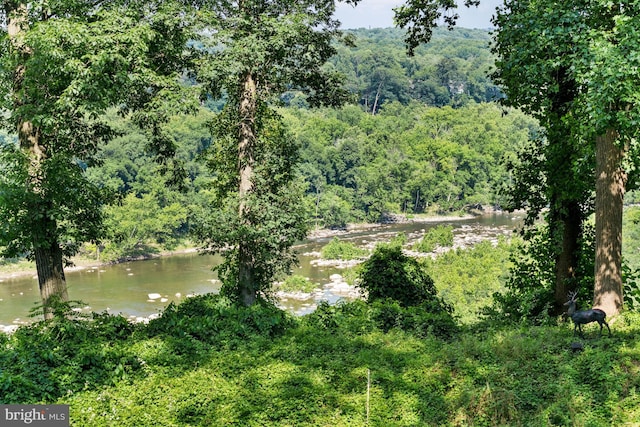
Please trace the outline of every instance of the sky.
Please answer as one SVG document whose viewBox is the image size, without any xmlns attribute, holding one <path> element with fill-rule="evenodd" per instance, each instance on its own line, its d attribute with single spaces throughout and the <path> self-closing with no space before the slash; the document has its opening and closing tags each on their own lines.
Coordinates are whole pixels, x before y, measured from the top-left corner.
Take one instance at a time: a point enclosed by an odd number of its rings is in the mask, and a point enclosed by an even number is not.
<svg viewBox="0 0 640 427">
<path fill-rule="evenodd" d="M 359 28 L 385 28 L 393 26 L 393 13 L 392 8 L 400 5 L 405 2 L 401 0 L 362 0 L 355 8 L 344 3 L 338 3 L 336 14 L 337 19 L 340 20 L 344 29 Z M 490 20 L 495 10 L 496 6 L 502 4 L 502 0 L 482 0 L 479 7 L 467 8 L 463 6 L 459 7 L 458 12 L 460 16 L 458 23 L 459 27 L 487 29 L 492 27 Z M 458 4 L 462 4 L 463 0 L 458 0 Z"/>
</svg>

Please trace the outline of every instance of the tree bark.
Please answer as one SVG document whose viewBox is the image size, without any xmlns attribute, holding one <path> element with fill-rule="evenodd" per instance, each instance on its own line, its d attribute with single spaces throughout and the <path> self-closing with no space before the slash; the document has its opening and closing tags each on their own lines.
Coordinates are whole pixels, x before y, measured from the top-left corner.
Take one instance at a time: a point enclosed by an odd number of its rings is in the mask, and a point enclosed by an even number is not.
<svg viewBox="0 0 640 427">
<path fill-rule="evenodd" d="M 595 221 L 596 243 L 595 268 L 594 307 L 601 309 L 608 315 L 618 314 L 622 309 L 623 303 L 621 263 L 622 259 L 622 224 L 623 204 L 627 175 L 620 165 L 626 151 L 617 145 L 617 132 L 613 129 L 608 129 L 605 134 L 596 137 L 596 178 Z"/>
<path fill-rule="evenodd" d="M 34 251 L 40 292 L 43 303 L 44 319 L 50 319 L 54 317 L 54 311 L 51 304 L 68 301 L 68 295 L 63 265 L 62 251 L 57 242 L 41 247 L 36 247 Z"/>
<path fill-rule="evenodd" d="M 248 220 L 249 209 L 246 203 L 246 199 L 253 189 L 253 170 L 255 159 L 255 126 L 257 91 L 256 84 L 252 74 L 248 71 L 244 77 L 239 109 L 240 123 L 238 153 L 239 185 L 239 215 L 241 223 L 246 224 Z M 253 275 L 253 263 L 251 247 L 251 243 L 243 239 L 239 242 L 238 273 L 238 291 L 242 303 L 247 306 L 252 306 L 257 298 Z"/>
<path fill-rule="evenodd" d="M 579 240 L 582 233 L 582 215 L 578 200 L 569 200 L 563 202 L 562 212 L 559 219 L 559 227 L 558 234 L 561 234 L 561 240 L 560 251 L 556 259 L 555 268 L 556 273 L 554 298 L 555 302 L 554 307 L 554 314 L 558 315 L 565 311 L 564 303 L 567 301 L 567 296 L 569 292 L 574 290 L 572 284 L 575 278 L 578 260 L 577 254 L 579 249 Z"/>
</svg>

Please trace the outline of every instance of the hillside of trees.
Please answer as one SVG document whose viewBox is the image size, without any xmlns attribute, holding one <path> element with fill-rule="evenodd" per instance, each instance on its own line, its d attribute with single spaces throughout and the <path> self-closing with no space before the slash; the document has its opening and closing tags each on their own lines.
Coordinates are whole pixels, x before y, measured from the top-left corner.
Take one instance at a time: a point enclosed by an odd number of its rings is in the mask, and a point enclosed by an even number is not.
<svg viewBox="0 0 640 427">
<path fill-rule="evenodd" d="M 384 105 L 375 116 L 354 105 L 335 110 L 288 107 L 279 110 L 300 149 L 299 179 L 304 180 L 309 220 L 317 227 L 342 227 L 351 222 L 373 222 L 385 220 L 392 214 L 448 213 L 479 205 L 500 207 L 504 199 L 502 192 L 510 181 L 507 163 L 538 129 L 536 121 L 515 110 L 506 111 L 494 104 L 470 103 L 459 108 L 426 106 L 413 102 L 405 106 L 396 101 Z M 145 151 L 145 136 L 122 120 L 119 125 L 122 135 L 112 140 L 100 150 L 101 166 L 87 169 L 88 177 L 98 186 L 112 189 L 116 203 L 106 208 L 107 225 L 112 224 L 109 241 L 130 249 L 138 243 L 170 243 L 189 230 L 188 206 L 205 197 L 213 179 L 204 167 L 211 142 L 207 126 L 215 113 L 202 110 L 198 115 L 177 117 L 171 123 L 170 132 L 178 144 L 177 157 L 184 163 L 186 174 L 182 189 L 171 188 L 157 171 L 159 167 Z M 139 224 L 141 209 L 149 220 Z M 135 233 L 126 225 L 135 226 Z"/>
<path fill-rule="evenodd" d="M 479 102 L 490 102 L 502 98 L 502 93 L 489 77 L 494 68 L 494 58 L 489 49 L 490 36 L 488 31 L 457 28 L 450 31 L 443 28 L 436 28 L 431 41 L 417 48 L 414 56 L 407 56 L 403 31 L 395 28 L 380 29 L 362 29 L 349 31 L 355 38 L 355 47 L 339 46 L 337 55 L 328 63 L 331 67 L 346 76 L 346 87 L 358 97 L 358 103 L 371 113 L 377 113 L 379 108 L 386 102 L 397 101 L 405 105 L 412 100 L 431 106 L 460 106 L 472 101 Z"/>
<path fill-rule="evenodd" d="M 479 30 L 436 31 L 433 42 L 419 49 L 414 57 L 408 59 L 402 40 L 402 32 L 396 29 L 353 30 L 356 47 L 341 47 L 328 65 L 346 76 L 347 86 L 355 103 L 336 109 L 309 109 L 301 93 L 289 92 L 282 97 L 284 104 L 278 110 L 299 151 L 298 179 L 305 182 L 308 221 L 315 227 L 342 227 L 351 222 L 370 222 L 383 221 L 396 214 L 448 213 L 479 205 L 500 207 L 504 200 L 503 190 L 511 183 L 507 166 L 530 138 L 540 132 L 536 121 L 513 109 L 502 108 L 489 102 L 499 94 L 486 75 L 492 64 L 487 32 Z M 169 249 L 189 232 L 191 219 L 189 207 L 205 201 L 215 180 L 205 165 L 218 161 L 210 154 L 212 122 L 220 112 L 220 105 L 208 102 L 196 115 L 178 115 L 169 122 L 167 129 L 177 148 L 176 157 L 184 167 L 185 175 L 180 189 L 165 185 L 165 177 L 158 173 L 161 167 L 145 148 L 150 144 L 145 134 L 132 123 L 114 114 L 108 118 L 120 134 L 100 149 L 100 166 L 88 168 L 87 173 L 94 185 L 112 190 L 115 202 L 106 208 L 106 224 L 109 230 L 103 257 L 109 259 L 151 250 L 156 245 Z"/>
</svg>

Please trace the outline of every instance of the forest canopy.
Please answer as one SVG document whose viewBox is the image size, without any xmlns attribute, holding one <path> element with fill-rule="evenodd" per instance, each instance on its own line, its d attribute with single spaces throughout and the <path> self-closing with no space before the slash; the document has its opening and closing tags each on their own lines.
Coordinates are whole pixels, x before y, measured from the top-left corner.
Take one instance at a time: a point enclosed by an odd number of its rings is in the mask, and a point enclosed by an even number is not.
<svg viewBox="0 0 640 427">
<path fill-rule="evenodd" d="M 306 203 L 313 227 L 341 227 L 350 222 L 385 220 L 394 215 L 453 212 L 479 205 L 501 206 L 505 201 L 502 191 L 511 181 L 507 164 L 515 161 L 516 154 L 539 129 L 536 121 L 514 109 L 506 109 L 488 101 L 500 93 L 486 76 L 493 63 L 488 47 L 489 35 L 487 31 L 459 29 L 453 31 L 435 30 L 433 42 L 417 48 L 415 57 L 407 58 L 400 30 L 394 29 L 353 30 L 355 47 L 340 46 L 328 65 L 346 76 L 346 86 L 352 94 L 353 103 L 337 109 L 330 108 L 310 109 L 300 92 L 285 92 L 278 111 L 300 150 L 297 172 L 306 187 Z M 167 126 L 167 134 L 175 142 L 178 161 L 184 164 L 186 194 L 167 187 L 162 176 L 156 173 L 159 167 L 145 151 L 145 135 L 128 120 L 112 114 L 109 119 L 120 135 L 101 148 L 101 165 L 86 170 L 91 181 L 100 187 L 108 187 L 120 195 L 120 203 L 108 208 L 108 215 L 124 219 L 137 211 L 135 198 L 146 200 L 150 211 L 165 212 L 145 227 L 133 220 L 124 223 L 137 225 L 135 233 L 112 232 L 107 240 L 106 256 L 118 258 L 136 246 L 152 244 L 170 245 L 190 231 L 192 217 L 172 208 L 177 203 L 183 206 L 194 204 L 211 196 L 215 183 L 202 160 L 217 161 L 208 155 L 212 142 L 209 129 L 221 107 L 220 102 L 207 102 L 197 115 L 177 115 Z M 159 232 L 165 220 L 174 237 Z M 432 96 L 418 88 L 428 87 Z"/>
</svg>

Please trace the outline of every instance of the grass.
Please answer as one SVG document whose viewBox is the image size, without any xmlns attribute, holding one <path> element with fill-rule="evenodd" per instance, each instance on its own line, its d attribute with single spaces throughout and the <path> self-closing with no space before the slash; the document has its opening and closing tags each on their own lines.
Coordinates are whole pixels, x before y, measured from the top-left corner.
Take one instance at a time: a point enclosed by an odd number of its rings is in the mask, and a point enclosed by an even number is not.
<svg viewBox="0 0 640 427">
<path fill-rule="evenodd" d="M 0 375 L 1 403 L 16 403 L 7 399 L 16 387 L 33 386 L 41 394 L 43 384 L 50 388 L 49 397 L 38 398 L 32 402 L 70 404 L 71 426 L 219 426 L 223 425 L 270 426 L 590 426 L 633 425 L 640 423 L 640 315 L 626 312 L 612 325 L 613 335 L 598 338 L 596 327 L 587 329 L 583 352 L 572 353 L 569 346 L 576 339 L 568 322 L 552 326 L 502 326 L 480 325 L 465 329 L 449 341 L 430 336 L 422 338 L 396 328 L 384 333 L 372 322 L 369 307 L 363 302 L 342 305 L 324 313 L 286 320 L 286 327 L 268 316 L 270 308 L 250 314 L 255 322 L 237 321 L 247 314 L 215 304 L 207 308 L 197 301 L 179 316 L 169 315 L 161 325 L 129 327 L 116 318 L 101 317 L 93 327 L 63 323 L 61 327 L 35 330 L 29 335 L 39 350 L 36 354 L 25 346 L 26 334 L 0 340 Z M 206 315 L 216 319 L 206 335 L 195 334 Z M 371 370 L 370 413 L 367 423 L 367 370 Z M 43 381 L 54 372 L 59 378 Z M 41 358 L 32 364 L 29 358 Z"/>
</svg>

